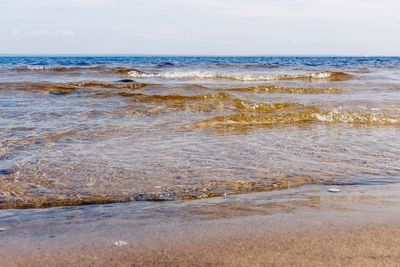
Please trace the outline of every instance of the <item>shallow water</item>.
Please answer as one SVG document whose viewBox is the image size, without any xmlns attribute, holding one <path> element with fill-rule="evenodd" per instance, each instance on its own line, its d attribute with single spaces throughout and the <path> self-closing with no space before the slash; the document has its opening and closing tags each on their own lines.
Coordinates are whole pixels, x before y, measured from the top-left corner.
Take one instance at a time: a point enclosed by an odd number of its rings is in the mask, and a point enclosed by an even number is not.
<svg viewBox="0 0 400 267">
<path fill-rule="evenodd" d="M 134 200 L 165 200 L 190 199 L 286 188 L 306 184 L 372 184 L 398 182 L 400 171 L 400 104 L 400 58 L 374 58 L 226 57 L 0 57 L 0 208 L 20 208 L 119 202 Z"/>
</svg>

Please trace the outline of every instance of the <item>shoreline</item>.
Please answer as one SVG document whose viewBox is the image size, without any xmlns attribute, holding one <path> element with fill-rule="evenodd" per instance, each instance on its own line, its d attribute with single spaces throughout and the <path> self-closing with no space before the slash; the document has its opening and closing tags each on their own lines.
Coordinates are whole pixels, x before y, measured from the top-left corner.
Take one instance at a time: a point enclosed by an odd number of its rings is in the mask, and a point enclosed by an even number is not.
<svg viewBox="0 0 400 267">
<path fill-rule="evenodd" d="M 372 265 L 396 265 L 400 260 L 400 198 L 397 194 L 400 184 L 360 186 L 338 186 L 340 193 L 330 193 L 327 186 L 307 186 L 280 191 L 265 192 L 200 200 L 154 203 L 147 202 L 25 210 L 0 210 L 0 265 L 5 266 L 110 266 L 141 266 L 145 265 L 166 266 L 192 266 L 295 265 L 305 266 L 316 265 L 332 266 L 343 265 L 359 266 Z"/>
</svg>

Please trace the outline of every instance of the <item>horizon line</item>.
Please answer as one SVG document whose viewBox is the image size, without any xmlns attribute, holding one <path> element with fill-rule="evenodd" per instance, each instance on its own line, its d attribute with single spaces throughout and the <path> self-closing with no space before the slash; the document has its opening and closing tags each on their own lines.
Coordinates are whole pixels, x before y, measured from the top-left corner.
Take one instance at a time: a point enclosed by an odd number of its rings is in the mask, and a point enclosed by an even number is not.
<svg viewBox="0 0 400 267">
<path fill-rule="evenodd" d="M 400 55 L 371 55 L 331 54 L 255 54 L 251 55 L 229 54 L 148 54 L 142 53 L 144 54 L 123 53 L 119 54 L 105 53 L 95 53 L 91 54 L 79 53 L 52 53 L 48 54 L 32 53 L 33 54 L 25 53 L 7 53 L 3 54 L 0 54 L 0 57 L 28 57 L 26 56 L 34 57 L 102 57 L 106 56 L 119 57 L 117 56 L 124 57 L 400 57 Z"/>
</svg>

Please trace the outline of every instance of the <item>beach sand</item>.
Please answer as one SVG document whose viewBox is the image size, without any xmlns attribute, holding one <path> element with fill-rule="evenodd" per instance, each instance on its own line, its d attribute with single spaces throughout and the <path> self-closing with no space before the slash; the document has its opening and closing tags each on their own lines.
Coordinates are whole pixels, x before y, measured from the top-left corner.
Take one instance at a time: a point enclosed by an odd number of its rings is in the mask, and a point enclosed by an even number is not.
<svg viewBox="0 0 400 267">
<path fill-rule="evenodd" d="M 398 266 L 400 262 L 400 207 L 399 184 L 390 185 L 340 186 L 338 194 L 329 192 L 330 186 L 307 186 L 286 190 L 190 201 L 154 203 L 148 202 L 136 202 L 120 204 L 29 210 L 0 210 L 0 266 Z"/>
</svg>

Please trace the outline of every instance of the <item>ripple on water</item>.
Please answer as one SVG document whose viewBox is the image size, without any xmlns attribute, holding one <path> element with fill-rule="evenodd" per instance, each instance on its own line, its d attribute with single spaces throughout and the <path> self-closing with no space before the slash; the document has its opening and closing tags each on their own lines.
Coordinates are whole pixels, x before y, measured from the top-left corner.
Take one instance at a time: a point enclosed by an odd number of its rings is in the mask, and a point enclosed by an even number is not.
<svg viewBox="0 0 400 267">
<path fill-rule="evenodd" d="M 164 201 L 187 200 L 282 189 L 309 184 L 377 183 L 381 181 L 397 181 L 400 173 L 398 166 L 400 151 L 398 136 L 400 121 L 400 94 L 393 83 L 397 76 L 392 70 L 391 79 L 386 79 L 386 73 L 374 68 L 357 72 L 353 67 L 286 67 L 276 64 L 261 65 L 210 64 L 207 69 L 199 65 L 154 63 L 140 67 L 87 65 L 83 66 L 24 66 L 0 68 L 0 132 L 0 208 L 30 208 L 98 204 L 132 201 Z M 0 217 L 9 215 L 1 210 Z"/>
</svg>

